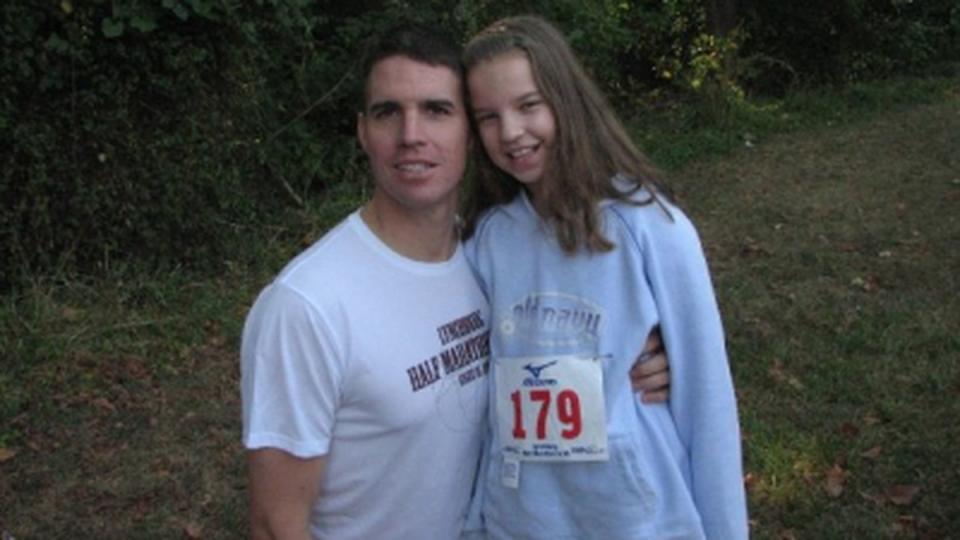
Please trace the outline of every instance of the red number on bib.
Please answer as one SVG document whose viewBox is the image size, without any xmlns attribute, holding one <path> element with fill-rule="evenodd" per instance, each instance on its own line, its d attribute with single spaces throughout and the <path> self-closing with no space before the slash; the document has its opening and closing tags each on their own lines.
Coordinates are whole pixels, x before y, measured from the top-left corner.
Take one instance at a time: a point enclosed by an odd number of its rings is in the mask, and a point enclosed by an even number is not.
<svg viewBox="0 0 960 540">
<path fill-rule="evenodd" d="M 574 439 L 582 432 L 582 417 L 579 397 L 575 391 L 567 389 L 558 393 L 556 405 L 557 409 L 557 417 L 562 424 L 567 425 L 566 429 L 561 430 L 561 436 L 565 439 Z M 537 416 L 536 429 L 536 439 L 543 440 L 547 438 L 547 427 L 552 395 L 550 390 L 543 389 L 529 391 L 529 401 L 540 402 L 540 409 Z M 518 389 L 510 395 L 514 408 L 514 424 L 512 432 L 513 437 L 518 440 L 526 438 L 526 431 L 523 425 L 523 393 Z"/>
<path fill-rule="evenodd" d="M 546 426 L 551 398 L 551 394 L 549 390 L 540 389 L 542 390 L 530 390 L 530 396 L 531 400 L 541 402 L 541 407 L 538 416 L 536 430 L 538 439 L 542 440 L 546 438 Z"/>
<path fill-rule="evenodd" d="M 521 392 L 518 390 L 511 394 L 511 399 L 514 406 L 514 420 L 513 437 L 516 439 L 525 439 L 526 435 L 526 432 L 522 424 Z"/>
<path fill-rule="evenodd" d="M 578 395 L 573 391 L 568 389 L 560 392 L 557 399 L 558 417 L 561 423 L 570 426 L 569 429 L 563 429 L 561 432 L 562 437 L 566 439 L 572 439 L 576 437 L 580 434 L 582 427 L 581 409 Z"/>
</svg>

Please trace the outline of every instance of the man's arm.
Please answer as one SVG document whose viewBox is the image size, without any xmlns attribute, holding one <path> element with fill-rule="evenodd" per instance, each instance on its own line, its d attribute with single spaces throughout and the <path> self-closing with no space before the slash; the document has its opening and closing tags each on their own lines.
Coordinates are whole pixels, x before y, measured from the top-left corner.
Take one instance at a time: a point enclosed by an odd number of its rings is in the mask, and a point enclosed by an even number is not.
<svg viewBox="0 0 960 540">
<path fill-rule="evenodd" d="M 642 351 L 631 368 L 630 373 L 631 382 L 634 390 L 642 394 L 642 401 L 647 404 L 664 402 L 669 398 L 670 376 L 667 354 L 663 347 L 658 325 L 650 333 Z"/>
<path fill-rule="evenodd" d="M 319 484 L 325 467 L 325 456 L 303 459 L 278 449 L 266 448 L 247 451 L 249 482 L 251 539 L 256 540 L 310 540 L 309 517 L 313 505 L 319 495 Z"/>
</svg>

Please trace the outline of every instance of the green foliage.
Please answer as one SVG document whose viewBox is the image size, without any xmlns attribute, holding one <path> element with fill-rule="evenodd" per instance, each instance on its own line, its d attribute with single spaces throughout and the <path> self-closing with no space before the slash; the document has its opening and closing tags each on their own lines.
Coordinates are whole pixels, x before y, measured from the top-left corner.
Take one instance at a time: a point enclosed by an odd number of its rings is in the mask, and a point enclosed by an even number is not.
<svg viewBox="0 0 960 540">
<path fill-rule="evenodd" d="M 773 3 L 760 0 L 743 0 L 738 3 L 748 37 L 743 46 L 743 56 L 761 61 L 767 67 L 751 74 L 747 83 L 755 92 L 785 92 L 799 78 L 807 84 L 843 83 L 900 74 L 921 72 L 934 62 L 955 59 L 960 55 L 960 5 L 953 0 L 842 0 L 818 0 L 802 3 Z"/>
<path fill-rule="evenodd" d="M 341 184 L 360 182 L 366 171 L 355 142 L 354 111 L 361 74 L 356 73 L 357 58 L 366 40 L 401 20 L 424 22 L 463 40 L 500 16 L 536 12 L 553 20 L 568 36 L 574 48 L 626 118 L 644 104 L 693 103 L 692 121 L 723 127 L 733 122 L 750 94 L 784 93 L 800 83 L 854 81 L 925 66 L 960 55 L 960 7 L 950 0 L 817 1 L 814 5 L 782 5 L 750 0 L 739 3 L 743 20 L 739 29 L 721 38 L 710 34 L 703 3 L 695 0 L 516 0 L 421 0 L 358 0 L 350 3 L 303 0 L 91 0 L 52 2 L 5 2 L 0 9 L 0 85 L 0 141 L 4 166 L 0 171 L 0 291 L 33 276 L 99 272 L 119 263 L 134 261 L 147 267 L 186 266 L 217 270 L 225 259 L 243 257 L 252 238 L 283 225 Z"/>
<path fill-rule="evenodd" d="M 5 21 L 12 21 L 4 37 L 4 49 L 20 51 L 0 62 L 0 80 L 8 90 L 0 114 L 13 129 L 4 132 L 7 163 L 0 178 L 0 193 L 7 208 L 0 219 L 0 284 L 7 284 L 25 275 L 40 275 L 61 270 L 92 270 L 126 257 L 155 263 L 207 263 L 224 253 L 217 240 L 227 222 L 247 221 L 251 209 L 241 192 L 238 171 L 226 170 L 224 148 L 234 133 L 226 102 L 220 100 L 230 83 L 218 68 L 221 55 L 216 45 L 230 33 L 200 16 L 185 21 L 173 11 L 136 12 L 115 1 L 111 7 L 101 2 L 75 6 L 68 1 L 43 7 L 7 3 L 2 8 Z"/>
</svg>

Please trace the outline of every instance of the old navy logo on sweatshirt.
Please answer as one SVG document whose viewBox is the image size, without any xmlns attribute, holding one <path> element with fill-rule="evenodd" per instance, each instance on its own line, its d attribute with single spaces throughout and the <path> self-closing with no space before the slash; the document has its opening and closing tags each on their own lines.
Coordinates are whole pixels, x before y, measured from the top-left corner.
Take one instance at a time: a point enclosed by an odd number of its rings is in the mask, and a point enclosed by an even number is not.
<svg viewBox="0 0 960 540">
<path fill-rule="evenodd" d="M 594 342 L 598 339 L 602 318 L 600 310 L 590 301 L 575 296 L 557 292 L 532 293 L 515 303 L 501 319 L 499 328 L 504 337 L 526 339 L 545 346 L 572 345 L 587 342 Z"/>
</svg>

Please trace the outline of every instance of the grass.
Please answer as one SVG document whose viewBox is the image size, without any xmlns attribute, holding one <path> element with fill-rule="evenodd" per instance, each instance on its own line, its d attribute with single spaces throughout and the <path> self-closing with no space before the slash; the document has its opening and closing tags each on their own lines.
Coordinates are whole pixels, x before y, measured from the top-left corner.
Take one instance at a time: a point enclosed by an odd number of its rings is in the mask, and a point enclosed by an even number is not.
<svg viewBox="0 0 960 540">
<path fill-rule="evenodd" d="M 955 538 L 960 530 L 960 462 L 955 447 L 960 438 L 960 283 L 960 82 L 956 79 L 880 83 L 832 93 L 803 94 L 736 113 L 725 128 L 690 129 L 691 118 L 643 119 L 641 138 L 671 174 L 671 182 L 702 233 L 724 315 L 740 403 L 754 538 Z M 0 301 L 0 532 L 18 538 L 233 538 L 245 536 L 245 507 L 236 356 L 242 319 L 256 292 L 284 261 L 356 205 L 362 194 L 344 185 L 295 220 L 304 229 L 280 231 L 217 277 L 197 277 L 178 272 L 141 274 L 132 269 L 115 269 L 108 278 L 43 277 Z"/>
<path fill-rule="evenodd" d="M 954 502 L 960 493 L 960 464 L 954 444 L 960 440 L 960 338 L 955 334 L 960 325 L 960 216 L 960 87 L 954 86 L 940 103 L 900 107 L 870 120 L 820 127 L 766 140 L 729 156 L 690 164 L 676 173 L 673 180 L 697 222 L 709 254 L 728 331 L 730 351 L 740 396 L 752 514 L 756 538 L 948 538 L 960 531 L 960 511 Z M 904 487 L 920 490 L 909 501 L 896 496 Z"/>
</svg>

